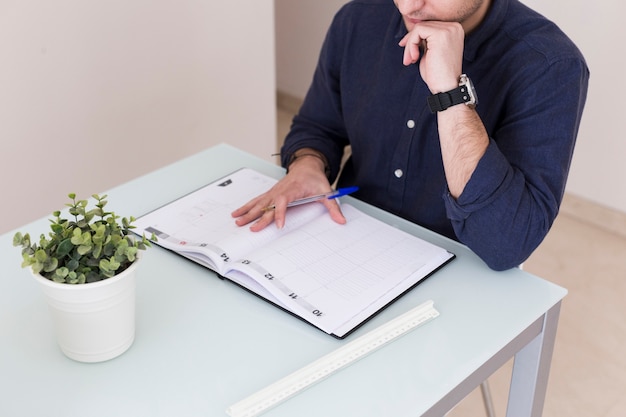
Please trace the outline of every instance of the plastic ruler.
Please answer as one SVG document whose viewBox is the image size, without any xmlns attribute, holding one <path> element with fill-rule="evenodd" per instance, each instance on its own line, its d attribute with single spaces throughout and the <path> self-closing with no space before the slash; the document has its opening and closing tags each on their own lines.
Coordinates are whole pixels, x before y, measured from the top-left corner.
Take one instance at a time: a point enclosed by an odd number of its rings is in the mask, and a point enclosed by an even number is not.
<svg viewBox="0 0 626 417">
<path fill-rule="evenodd" d="M 429 300 L 337 349 L 293 373 L 285 377 L 229 407 L 225 412 L 232 417 L 254 417 L 305 389 L 365 356 L 388 343 L 412 330 L 429 320 L 438 316 L 438 311 L 434 308 L 433 301 Z"/>
</svg>

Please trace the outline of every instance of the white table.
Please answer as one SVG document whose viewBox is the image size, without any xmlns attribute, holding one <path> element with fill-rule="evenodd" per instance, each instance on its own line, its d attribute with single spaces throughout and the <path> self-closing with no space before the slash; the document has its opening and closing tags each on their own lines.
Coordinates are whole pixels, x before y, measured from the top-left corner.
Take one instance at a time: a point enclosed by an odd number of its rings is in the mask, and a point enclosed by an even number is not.
<svg viewBox="0 0 626 417">
<path fill-rule="evenodd" d="M 396 226 L 449 249 L 458 257 L 342 342 L 294 318 L 201 267 L 158 247 L 147 251 L 142 268 L 138 272 L 136 342 L 125 354 L 108 362 L 87 365 L 67 359 L 57 348 L 43 295 L 27 271 L 20 268 L 19 248 L 12 248 L 12 232 L 0 237 L 0 416 L 107 416 L 226 416 L 225 408 L 426 300 L 433 299 L 440 316 L 263 414 L 268 417 L 345 416 L 441 416 L 515 354 L 508 416 L 541 416 L 561 300 L 566 290 L 518 269 L 494 273 L 464 246 L 348 197 L 354 205 Z M 110 206 L 117 214 L 138 216 L 245 165 L 279 178 L 284 170 L 226 145 L 220 145 L 108 191 Z M 36 236 L 48 230 L 47 217 L 18 229 Z"/>
</svg>

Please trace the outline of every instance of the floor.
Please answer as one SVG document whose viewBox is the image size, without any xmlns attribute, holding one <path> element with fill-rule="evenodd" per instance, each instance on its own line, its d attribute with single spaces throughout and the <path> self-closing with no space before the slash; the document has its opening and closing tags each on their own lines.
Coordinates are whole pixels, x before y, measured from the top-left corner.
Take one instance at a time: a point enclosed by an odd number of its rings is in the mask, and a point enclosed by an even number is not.
<svg viewBox="0 0 626 417">
<path fill-rule="evenodd" d="M 542 244 L 524 265 L 526 271 L 567 288 L 569 292 L 563 302 L 543 417 L 620 417 L 626 414 L 626 231 L 603 229 L 595 226 L 576 215 L 577 207 L 564 206 L 552 229 Z M 512 360 L 489 379 L 495 410 L 498 417 L 505 415 L 509 380 L 512 365 Z M 481 394 L 478 388 L 449 413 L 447 417 L 486 417 Z M 278 137 L 280 142 L 288 130 L 292 115 L 288 111 L 278 110 Z M 612 213 L 623 220 L 624 213 Z M 589 215 L 590 208 L 586 207 L 585 217 Z M 607 210 L 598 208 L 602 215 Z"/>
</svg>

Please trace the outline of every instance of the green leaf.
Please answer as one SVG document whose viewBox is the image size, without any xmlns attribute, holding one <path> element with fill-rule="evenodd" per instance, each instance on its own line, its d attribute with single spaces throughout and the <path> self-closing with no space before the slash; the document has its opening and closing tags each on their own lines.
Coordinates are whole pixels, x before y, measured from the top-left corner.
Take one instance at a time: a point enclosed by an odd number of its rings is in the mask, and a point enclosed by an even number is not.
<svg viewBox="0 0 626 417">
<path fill-rule="evenodd" d="M 67 276 L 65 280 L 66 283 L 71 284 L 79 284 L 80 282 L 80 277 L 75 271 L 71 271 Z"/>
<path fill-rule="evenodd" d="M 92 254 L 94 258 L 100 258 L 102 251 L 102 247 L 103 249 L 102 243 L 95 243 Z"/>
<path fill-rule="evenodd" d="M 31 255 L 27 253 L 23 253 L 22 256 L 22 265 L 21 263 L 22 268 L 25 268 L 32 265 L 35 261 L 35 259 Z"/>
<path fill-rule="evenodd" d="M 38 249 L 35 253 L 34 256 L 35 260 L 42 263 L 45 262 L 48 257 L 47 253 L 42 249 Z"/>
<path fill-rule="evenodd" d="M 56 276 L 58 275 L 53 275 L 51 279 L 52 279 L 52 281 L 59 283 L 64 283 L 66 282 L 64 278 L 60 277 Z"/>
<path fill-rule="evenodd" d="M 23 241 L 24 241 L 24 236 L 19 232 L 18 232 L 14 235 L 13 240 L 13 246 L 21 246 Z"/>
<path fill-rule="evenodd" d="M 111 273 L 113 273 L 120 267 L 120 263 L 114 258 L 109 258 L 111 259 L 104 259 L 100 260 L 99 266 L 101 271 L 106 274 L 113 272 Z"/>
<path fill-rule="evenodd" d="M 85 236 L 90 234 L 87 232 L 83 233 L 81 229 L 79 228 L 75 228 L 77 229 L 74 229 L 72 234 L 71 241 L 74 245 L 79 245 L 84 243 L 86 238 L 88 238 Z"/>
<path fill-rule="evenodd" d="M 109 260 L 105 259 L 101 259 L 99 263 L 99 267 L 101 271 L 111 271 L 110 264 Z"/>
<path fill-rule="evenodd" d="M 39 274 L 43 269 L 43 263 L 39 262 L 33 262 L 29 263 L 29 265 L 30 267 L 31 265 L 32 271 L 35 274 Z"/>
<path fill-rule="evenodd" d="M 58 265 L 59 264 L 57 259 L 52 257 L 49 257 L 43 264 L 43 271 L 46 272 L 51 272 L 57 269 Z"/>
<path fill-rule="evenodd" d="M 64 227 L 60 224 L 51 224 L 51 230 L 52 230 L 54 234 L 62 234 Z"/>
<path fill-rule="evenodd" d="M 95 210 L 91 210 L 85 213 L 85 221 L 88 223 L 90 223 L 96 214 Z"/>
<path fill-rule="evenodd" d="M 124 239 L 121 239 L 116 245 L 116 250 L 115 255 L 117 256 L 125 254 L 129 246 L 128 240 Z"/>
<path fill-rule="evenodd" d="M 113 257 L 110 261 L 110 268 L 114 271 L 116 271 L 121 265 L 119 261 L 118 263 L 118 260 L 114 258 Z"/>
<path fill-rule="evenodd" d="M 105 211 L 105 207 L 108 203 L 105 195 L 92 195 L 96 200 L 95 208 L 89 208 L 89 200 L 77 200 L 75 193 L 69 193 L 70 202 L 65 204 L 67 210 L 53 212 L 54 217 L 50 219 L 50 232 L 39 234 L 39 239 L 34 243 L 28 234 L 16 233 L 13 237 L 13 244 L 21 247 L 22 267 L 30 267 L 32 271 L 56 282 L 77 283 L 94 282 L 114 276 L 118 271 L 137 259 L 138 250 L 144 250 L 150 243 L 145 236 L 138 240 L 129 234 L 135 217 L 121 217 L 112 212 Z M 68 213 L 72 215 L 69 219 L 61 216 Z"/>
<path fill-rule="evenodd" d="M 62 258 L 69 254 L 73 249 L 74 245 L 72 241 L 72 238 L 66 238 L 66 239 L 62 241 L 59 245 L 57 249 L 56 254 L 59 258 Z"/>
<path fill-rule="evenodd" d="M 93 271 L 90 271 L 88 274 L 84 275 L 83 276 L 83 283 L 85 282 L 89 283 L 98 281 L 102 279 L 99 274 Z"/>
<path fill-rule="evenodd" d="M 83 230 L 89 227 L 89 223 L 86 218 L 85 220 L 84 218 L 79 220 L 78 220 L 76 224 L 82 230 Z"/>
<path fill-rule="evenodd" d="M 91 228 L 94 232 L 94 233 L 92 237 L 92 242 L 101 244 L 104 243 L 105 238 L 106 234 L 106 226 L 103 224 L 93 224 L 92 223 Z"/>
<path fill-rule="evenodd" d="M 68 268 L 64 267 L 61 267 L 56 270 L 55 275 L 61 278 L 65 278 L 70 272 Z"/>
<path fill-rule="evenodd" d="M 86 245 L 81 245 L 77 247 L 77 250 L 78 254 L 83 255 L 85 255 L 89 253 L 92 249 L 92 245 L 88 244 Z"/>
<path fill-rule="evenodd" d="M 135 261 L 138 250 L 136 247 L 128 247 L 126 251 L 126 256 L 128 260 L 128 261 L 133 262 Z"/>
<path fill-rule="evenodd" d="M 67 267 L 70 271 L 74 271 L 78 268 L 80 264 L 79 264 L 78 260 L 74 259 L 70 259 L 67 263 Z"/>
</svg>

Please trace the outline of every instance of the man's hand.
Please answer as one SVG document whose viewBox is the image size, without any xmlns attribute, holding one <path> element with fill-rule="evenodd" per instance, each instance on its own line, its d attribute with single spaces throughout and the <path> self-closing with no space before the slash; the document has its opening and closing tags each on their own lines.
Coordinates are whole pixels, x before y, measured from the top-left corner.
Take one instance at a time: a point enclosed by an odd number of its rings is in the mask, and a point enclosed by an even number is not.
<svg viewBox="0 0 626 417">
<path fill-rule="evenodd" d="M 416 63 L 421 55 L 420 68 L 421 76 L 433 94 L 448 91 L 457 87 L 459 77 L 462 72 L 462 64 L 464 44 L 464 30 L 460 23 L 454 22 L 430 21 L 424 21 L 414 25 L 411 31 L 406 34 L 398 44 L 404 48 L 403 64 L 407 66 Z"/>
<path fill-rule="evenodd" d="M 253 231 L 260 231 L 274 221 L 279 229 L 284 226 L 288 202 L 298 199 L 329 192 L 331 188 L 324 172 L 324 163 L 318 158 L 310 156 L 300 156 L 294 160 L 289 167 L 289 173 L 267 192 L 258 196 L 230 214 L 235 218 L 237 226 L 243 226 L 257 220 L 249 227 Z M 336 199 L 325 199 L 320 202 L 325 205 L 332 219 L 339 224 L 345 224 L 346 220 L 342 213 Z M 275 206 L 275 210 L 263 210 L 271 205 Z"/>
<path fill-rule="evenodd" d="M 430 90 L 434 94 L 449 91 L 459 86 L 459 78 L 462 72 L 464 41 L 464 30 L 461 23 L 437 21 L 423 21 L 415 24 L 398 45 L 404 47 L 403 65 L 409 65 L 417 62 L 421 54 L 420 67 L 420 74 Z M 437 113 L 439 135 L 443 164 L 449 191 L 454 198 L 458 198 L 462 193 L 489 144 L 489 139 L 481 119 L 475 111 L 464 105 L 458 105 Z"/>
</svg>

